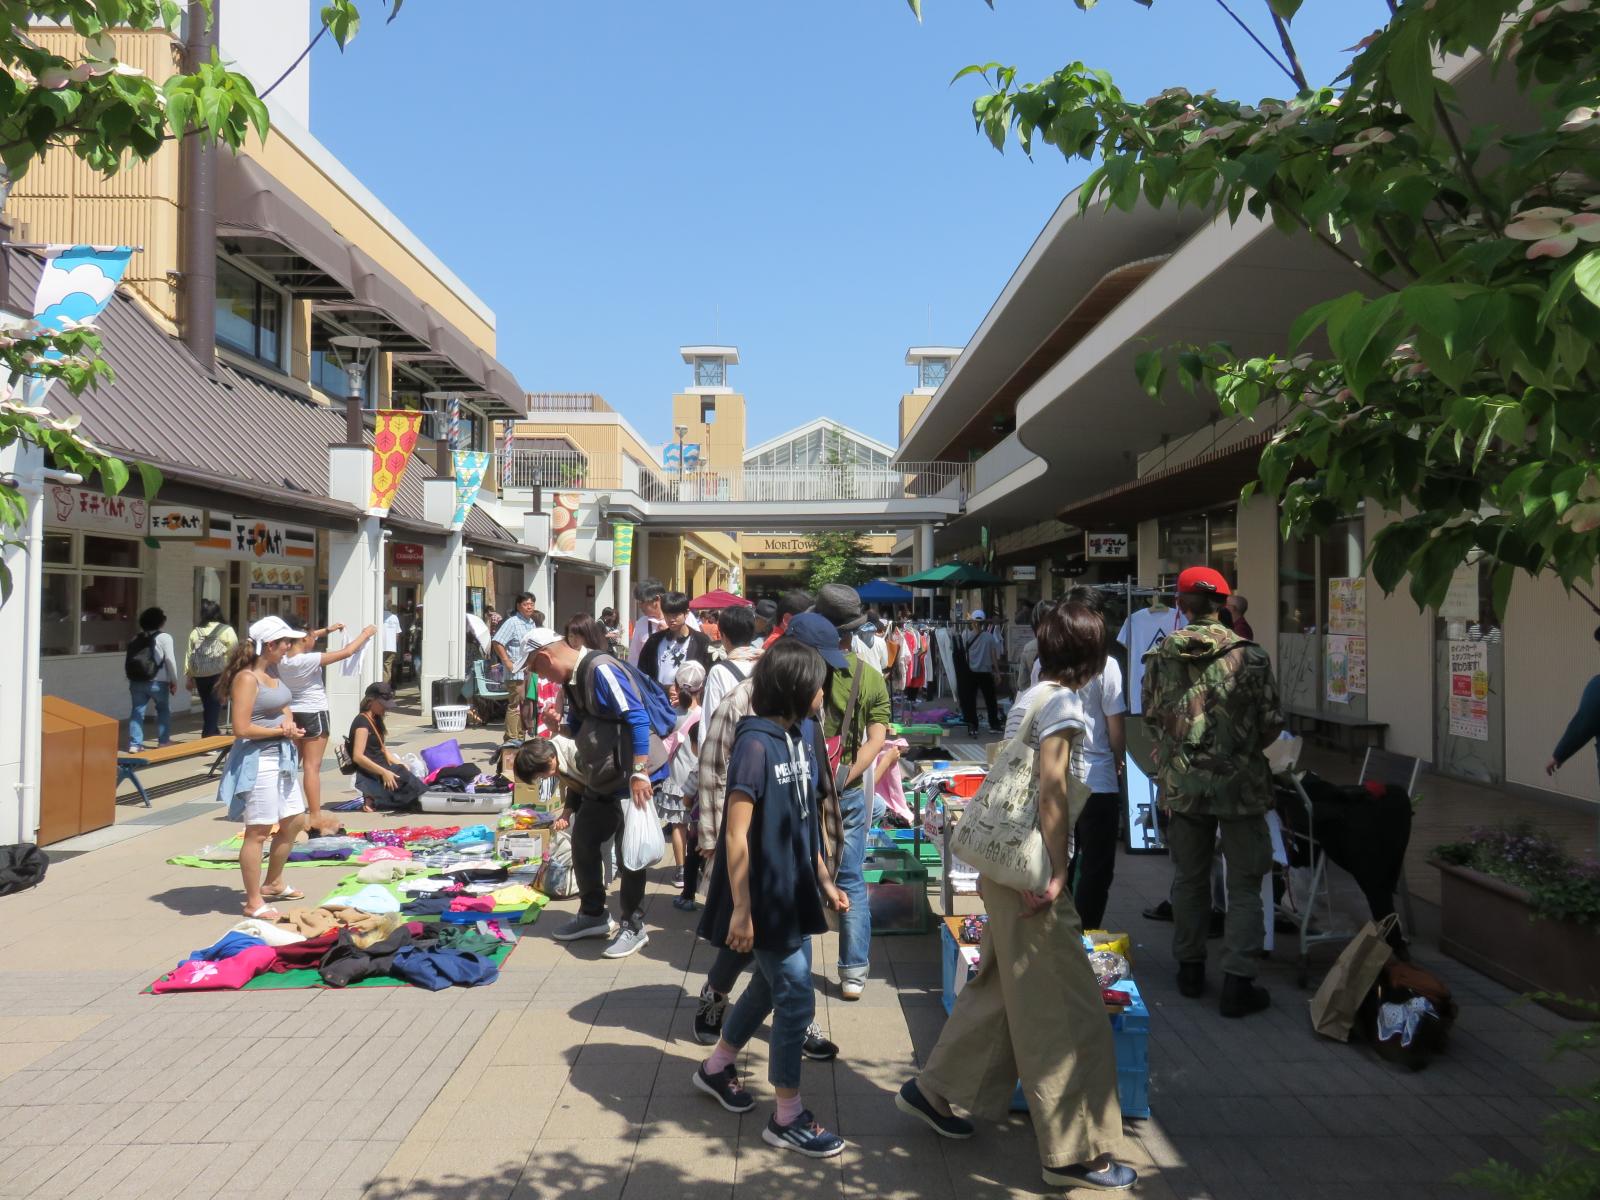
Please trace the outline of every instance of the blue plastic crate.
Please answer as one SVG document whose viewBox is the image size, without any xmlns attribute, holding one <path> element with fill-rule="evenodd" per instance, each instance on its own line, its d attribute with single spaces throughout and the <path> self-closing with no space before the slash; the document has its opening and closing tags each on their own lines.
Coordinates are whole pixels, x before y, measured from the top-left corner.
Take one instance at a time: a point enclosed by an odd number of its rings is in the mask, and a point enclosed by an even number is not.
<svg viewBox="0 0 1600 1200">
<path fill-rule="evenodd" d="M 1148 1118 L 1150 1114 L 1148 1087 L 1148 1042 L 1150 1023 L 1149 1012 L 1135 982 L 1128 980 L 1115 985 L 1115 990 L 1126 992 L 1133 1001 L 1123 1013 L 1110 1017 L 1116 1057 L 1119 1104 L 1123 1115 L 1132 1118 Z M 955 983 L 957 967 L 960 961 L 959 944 L 947 925 L 941 924 L 942 998 L 947 1014 L 953 1009 L 956 998 Z M 1027 1105 L 1019 1082 L 1012 1103 L 1012 1111 L 1026 1111 Z"/>
</svg>

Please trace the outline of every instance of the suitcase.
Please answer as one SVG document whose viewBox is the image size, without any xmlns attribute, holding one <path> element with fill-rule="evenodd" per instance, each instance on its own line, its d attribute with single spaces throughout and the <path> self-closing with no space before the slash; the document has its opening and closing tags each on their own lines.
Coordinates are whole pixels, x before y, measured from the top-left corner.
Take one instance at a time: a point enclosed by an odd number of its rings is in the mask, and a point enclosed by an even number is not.
<svg viewBox="0 0 1600 1200">
<path fill-rule="evenodd" d="M 427 813 L 467 816 L 495 815 L 503 812 L 511 806 L 514 792 L 510 791 L 486 794 L 478 794 L 459 792 L 427 791 L 416 801 L 420 810 Z"/>
</svg>

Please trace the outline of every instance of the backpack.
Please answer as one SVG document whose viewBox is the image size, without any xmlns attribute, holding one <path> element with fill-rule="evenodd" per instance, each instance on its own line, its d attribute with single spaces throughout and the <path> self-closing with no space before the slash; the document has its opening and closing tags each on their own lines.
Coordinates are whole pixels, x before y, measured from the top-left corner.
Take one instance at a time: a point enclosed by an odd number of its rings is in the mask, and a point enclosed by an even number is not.
<svg viewBox="0 0 1600 1200">
<path fill-rule="evenodd" d="M 655 680 L 646 675 L 637 667 L 631 664 L 619 661 L 618 665 L 629 675 L 640 695 L 649 718 L 651 730 L 656 736 L 664 739 L 675 731 L 679 714 L 672 704 L 664 688 Z"/>
<path fill-rule="evenodd" d="M 196 646 L 190 657 L 190 673 L 198 678 L 220 674 L 226 666 L 228 658 L 228 650 L 220 641 L 220 635 L 227 626 L 218 621 Z"/>
<path fill-rule="evenodd" d="M 0 896 L 9 895 L 32 888 L 43 881 L 49 865 L 48 856 L 36 845 L 30 842 L 0 847 Z"/>
<path fill-rule="evenodd" d="M 155 635 L 147 632 L 141 632 L 130 641 L 125 656 L 125 675 L 130 682 L 149 682 L 155 679 L 163 662 L 157 651 Z"/>
</svg>

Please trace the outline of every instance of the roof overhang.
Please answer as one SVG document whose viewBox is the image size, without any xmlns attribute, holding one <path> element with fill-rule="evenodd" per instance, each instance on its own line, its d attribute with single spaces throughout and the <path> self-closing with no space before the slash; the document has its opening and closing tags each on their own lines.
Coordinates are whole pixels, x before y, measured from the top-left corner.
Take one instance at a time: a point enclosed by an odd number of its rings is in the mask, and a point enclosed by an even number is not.
<svg viewBox="0 0 1600 1200">
<path fill-rule="evenodd" d="M 527 396 L 510 371 L 405 286 L 361 248 L 347 241 L 321 216 L 258 163 L 244 155 L 217 155 L 218 180 L 217 195 L 219 237 L 236 253 L 282 281 L 295 295 L 311 299 L 315 307 L 334 314 L 357 333 L 375 338 L 401 361 L 416 363 L 438 377 L 442 390 L 463 391 L 491 417 L 521 416 L 527 412 Z"/>
<path fill-rule="evenodd" d="M 1139 522 L 1236 500 L 1243 485 L 1255 477 L 1261 453 L 1272 435 L 1267 430 L 1229 448 L 1200 456 L 1178 466 L 1153 471 L 1138 479 L 1075 502 L 1060 512 L 1059 521 L 1084 529 L 1130 529 Z"/>
<path fill-rule="evenodd" d="M 692 363 L 698 357 L 715 357 L 724 359 L 728 365 L 739 365 L 739 356 L 737 347 L 724 345 L 698 345 L 680 347 L 680 353 L 685 363 Z"/>
</svg>

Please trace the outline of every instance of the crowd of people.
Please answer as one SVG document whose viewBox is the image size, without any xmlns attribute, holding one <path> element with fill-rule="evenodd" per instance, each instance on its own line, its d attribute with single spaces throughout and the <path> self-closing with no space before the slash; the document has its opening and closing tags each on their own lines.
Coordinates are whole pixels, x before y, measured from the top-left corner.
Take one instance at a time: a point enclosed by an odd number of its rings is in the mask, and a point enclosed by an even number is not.
<svg viewBox="0 0 1600 1200">
<path fill-rule="evenodd" d="M 676 910 L 697 913 L 697 934 L 719 949 L 700 990 L 693 1033 L 710 1050 L 692 1083 L 731 1113 L 755 1107 L 736 1066 L 740 1050 L 768 1022 L 774 1110 L 762 1134 L 767 1143 L 816 1158 L 838 1154 L 844 1143 L 808 1110 L 801 1091 L 803 1062 L 832 1060 L 841 1052 L 816 1023 L 812 938 L 838 928 L 837 995 L 854 1002 L 866 991 L 872 924 L 863 860 L 883 804 L 863 784 L 886 751 L 892 708 L 881 653 L 888 633 L 851 588 L 837 585 L 697 614 L 687 596 L 648 580 L 636 588 L 637 622 L 623 630 L 613 613 L 575 616 L 554 630 L 524 592 L 487 643 L 507 689 L 506 742 L 520 745 L 514 772 L 527 783 L 559 775 L 565 800 L 552 828 L 568 836 L 579 907 L 552 935 L 563 943 L 604 938 L 606 958 L 627 958 L 647 945 L 645 870 L 616 858 L 616 916 L 608 911 L 608 862 L 633 809 L 655 811 L 672 851 Z M 1097 589 L 1078 588 L 1032 608 L 1021 692 L 1010 706 L 1004 739 L 1024 738 L 1036 754 L 1039 827 L 1049 848 L 1050 883 L 1036 892 L 984 886 L 988 919 L 981 960 L 923 1070 L 900 1089 L 894 1103 L 946 1138 L 972 1137 L 976 1127 L 953 1108 L 1000 1118 L 1022 1080 L 1048 1184 L 1117 1191 L 1133 1186 L 1136 1174 L 1113 1156 L 1121 1132 L 1114 1053 L 1098 986 L 1082 949 L 1082 930 L 1102 924 L 1113 876 L 1128 712 Z M 1244 1017 L 1270 1003 L 1254 980 L 1263 931 L 1259 884 L 1269 865 L 1264 818 L 1272 784 L 1260 751 L 1278 732 L 1277 698 L 1264 652 L 1239 630 L 1245 609 L 1218 573 L 1198 567 L 1178 579 L 1178 609 L 1189 621 L 1143 657 L 1144 704 L 1153 768 L 1162 786 L 1175 874 L 1170 901 L 1181 994 L 1203 994 L 1214 845 L 1222 844 L 1229 875 L 1221 1013 Z M 276 916 L 274 904 L 302 897 L 283 877 L 290 844 L 321 812 L 320 771 L 330 732 L 321 672 L 380 633 L 368 626 L 337 651 L 317 650 L 318 639 L 343 627 L 302 631 L 273 616 L 255 622 L 241 641 L 210 611 L 189 639 L 184 668 L 216 708 L 230 704 L 234 738 L 221 791 L 245 829 L 241 860 L 247 916 Z M 382 681 L 369 687 L 343 747 L 358 789 L 374 809 L 403 809 L 424 786 L 389 752 L 384 717 L 395 693 Z M 993 674 L 1005 652 L 975 611 L 961 654 L 964 708 L 983 693 L 991 722 L 1003 713 L 977 678 Z M 140 619 L 155 670 L 132 697 L 148 702 L 176 677 L 175 655 L 158 609 Z"/>
</svg>

